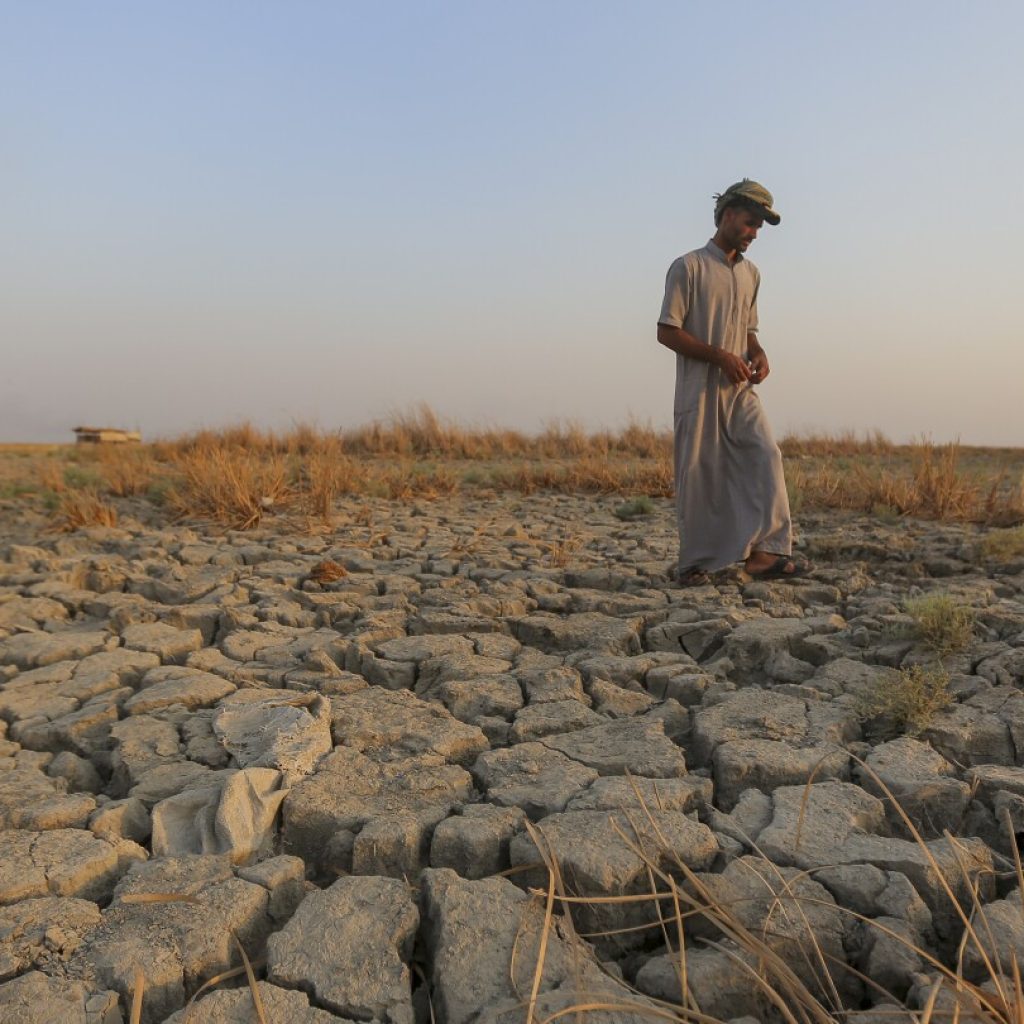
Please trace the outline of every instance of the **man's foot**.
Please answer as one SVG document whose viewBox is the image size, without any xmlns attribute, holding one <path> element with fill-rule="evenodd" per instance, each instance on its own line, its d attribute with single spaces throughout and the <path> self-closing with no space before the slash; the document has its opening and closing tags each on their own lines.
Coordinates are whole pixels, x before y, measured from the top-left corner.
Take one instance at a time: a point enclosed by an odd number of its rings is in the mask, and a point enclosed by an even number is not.
<svg viewBox="0 0 1024 1024">
<path fill-rule="evenodd" d="M 754 579 L 777 579 L 794 578 L 804 576 L 810 571 L 811 565 L 807 562 L 785 555 L 775 555 L 763 552 L 755 552 L 747 560 L 744 568 L 747 575 Z"/>
<path fill-rule="evenodd" d="M 677 582 L 680 586 L 689 587 L 703 586 L 711 583 L 712 581 L 710 574 L 704 570 L 694 567 L 677 573 Z"/>
</svg>

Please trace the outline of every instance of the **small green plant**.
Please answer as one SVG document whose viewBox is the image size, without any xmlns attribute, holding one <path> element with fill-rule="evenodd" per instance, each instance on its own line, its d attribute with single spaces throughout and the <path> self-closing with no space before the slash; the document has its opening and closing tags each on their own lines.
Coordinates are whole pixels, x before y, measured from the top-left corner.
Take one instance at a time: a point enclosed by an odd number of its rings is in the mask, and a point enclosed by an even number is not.
<svg viewBox="0 0 1024 1024">
<path fill-rule="evenodd" d="M 157 507 L 164 507 L 168 502 L 169 495 L 173 489 L 174 485 L 173 481 L 167 477 L 158 477 L 150 482 L 146 490 L 146 497 L 149 502 Z"/>
<path fill-rule="evenodd" d="M 940 658 L 969 646 L 974 634 L 974 611 L 970 607 L 960 604 L 948 595 L 929 595 L 909 600 L 905 604 L 905 609 L 914 621 L 916 635 L 934 651 Z"/>
<path fill-rule="evenodd" d="M 894 676 L 887 676 L 878 680 L 872 689 L 859 697 L 854 709 L 862 720 L 887 719 L 901 733 L 915 737 L 928 726 L 935 715 L 954 701 L 949 689 L 950 674 L 940 665 L 929 666 L 915 665 L 901 670 Z"/>
<path fill-rule="evenodd" d="M 12 483 L 0 485 L 0 499 L 17 499 L 35 493 L 36 488 L 30 484 L 24 483 Z"/>
<path fill-rule="evenodd" d="M 981 543 L 981 551 L 984 558 L 995 561 L 1008 560 L 1024 556 L 1024 526 L 1019 526 L 1014 528 L 994 530 L 985 535 Z"/>
<path fill-rule="evenodd" d="M 898 523 L 901 518 L 899 510 L 892 506 L 884 502 L 875 502 L 872 507 L 872 515 L 881 522 L 891 525 Z"/>
<path fill-rule="evenodd" d="M 621 520 L 630 520 L 635 518 L 652 514 L 655 510 L 654 502 L 647 496 L 638 496 L 625 502 L 614 509 L 615 516 Z"/>
<path fill-rule="evenodd" d="M 66 466 L 63 475 L 65 486 L 70 489 L 95 489 L 103 482 L 100 474 L 92 468 L 84 468 L 77 466 Z"/>
</svg>

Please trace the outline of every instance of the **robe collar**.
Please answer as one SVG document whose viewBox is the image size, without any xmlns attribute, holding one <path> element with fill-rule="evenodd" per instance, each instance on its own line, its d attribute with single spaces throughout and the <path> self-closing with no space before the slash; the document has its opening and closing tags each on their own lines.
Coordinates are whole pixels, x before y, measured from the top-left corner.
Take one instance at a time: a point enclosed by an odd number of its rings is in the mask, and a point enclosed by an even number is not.
<svg viewBox="0 0 1024 1024">
<path fill-rule="evenodd" d="M 721 250 L 712 238 L 705 247 L 707 252 L 715 259 L 719 262 L 731 267 L 737 265 L 745 259 L 742 253 L 737 253 L 735 260 L 730 262 L 723 250 Z"/>
</svg>

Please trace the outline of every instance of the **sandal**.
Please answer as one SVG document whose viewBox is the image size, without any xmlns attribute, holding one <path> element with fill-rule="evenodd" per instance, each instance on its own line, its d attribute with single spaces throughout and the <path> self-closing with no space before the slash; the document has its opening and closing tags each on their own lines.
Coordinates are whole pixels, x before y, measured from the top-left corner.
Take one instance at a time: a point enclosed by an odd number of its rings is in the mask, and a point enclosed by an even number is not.
<svg viewBox="0 0 1024 1024">
<path fill-rule="evenodd" d="M 711 575 L 707 572 L 697 567 L 693 567 L 683 572 L 677 574 L 676 581 L 678 585 L 685 587 L 691 587 L 702 586 L 711 584 L 712 580 Z"/>
<path fill-rule="evenodd" d="M 777 579 L 788 579 L 806 576 L 811 568 L 810 563 L 796 559 L 791 556 L 779 555 L 770 565 L 763 569 L 756 571 L 744 570 L 752 580 Z"/>
</svg>

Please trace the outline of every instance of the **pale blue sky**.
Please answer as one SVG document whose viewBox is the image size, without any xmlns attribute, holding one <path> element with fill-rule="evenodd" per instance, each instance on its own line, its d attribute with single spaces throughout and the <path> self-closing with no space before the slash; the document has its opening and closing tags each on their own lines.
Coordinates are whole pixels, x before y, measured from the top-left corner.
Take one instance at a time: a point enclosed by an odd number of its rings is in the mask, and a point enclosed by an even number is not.
<svg viewBox="0 0 1024 1024">
<path fill-rule="evenodd" d="M 1020 232 L 1024 229 L 1022 112 L 1024 5 L 1014 2 L 704 3 L 672 2 L 254 2 L 2 2 L 0 6 L 0 187 L 6 196 L 0 281 L 0 440 L 62 440 L 79 421 L 138 427 L 149 437 L 249 419 L 266 427 L 310 420 L 325 428 L 354 425 L 422 401 L 460 421 L 534 429 L 555 418 L 614 428 L 630 418 L 670 425 L 675 358 L 653 340 L 666 268 L 675 256 L 704 244 L 713 231 L 711 194 L 748 175 L 773 190 L 783 224 L 765 228 L 748 255 L 762 268 L 761 333 L 774 373 L 760 391 L 776 429 L 883 430 L 894 437 L 1024 445 Z"/>
</svg>

